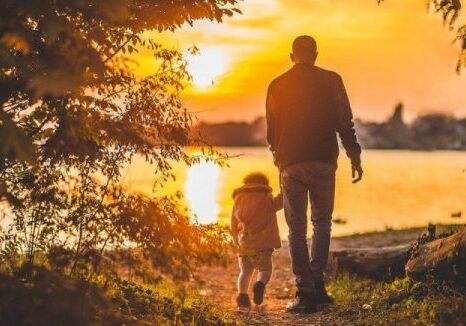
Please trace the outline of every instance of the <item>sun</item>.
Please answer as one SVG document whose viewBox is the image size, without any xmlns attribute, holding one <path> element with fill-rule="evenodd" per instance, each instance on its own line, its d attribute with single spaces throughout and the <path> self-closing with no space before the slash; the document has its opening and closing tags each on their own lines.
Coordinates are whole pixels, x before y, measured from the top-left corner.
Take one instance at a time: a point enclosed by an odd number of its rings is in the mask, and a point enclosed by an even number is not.
<svg viewBox="0 0 466 326">
<path fill-rule="evenodd" d="M 227 69 L 226 57 L 224 52 L 217 48 L 209 47 L 211 48 L 202 48 L 198 54 L 186 54 L 185 57 L 188 63 L 188 71 L 192 77 L 194 85 L 198 88 L 203 89 L 209 88 L 211 86 L 215 83 L 217 78 L 225 73 Z"/>
</svg>

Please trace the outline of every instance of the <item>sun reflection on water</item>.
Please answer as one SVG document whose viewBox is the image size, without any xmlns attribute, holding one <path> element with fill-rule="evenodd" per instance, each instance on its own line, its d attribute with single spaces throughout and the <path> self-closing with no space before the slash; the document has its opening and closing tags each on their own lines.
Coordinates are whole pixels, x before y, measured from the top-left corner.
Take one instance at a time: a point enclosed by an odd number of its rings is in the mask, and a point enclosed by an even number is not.
<svg viewBox="0 0 466 326">
<path fill-rule="evenodd" d="M 217 222 L 218 216 L 220 209 L 216 196 L 219 185 L 220 167 L 213 163 L 204 161 L 192 166 L 188 170 L 184 187 L 185 189 L 185 197 L 190 208 L 196 216 L 199 223 L 206 224 Z"/>
</svg>

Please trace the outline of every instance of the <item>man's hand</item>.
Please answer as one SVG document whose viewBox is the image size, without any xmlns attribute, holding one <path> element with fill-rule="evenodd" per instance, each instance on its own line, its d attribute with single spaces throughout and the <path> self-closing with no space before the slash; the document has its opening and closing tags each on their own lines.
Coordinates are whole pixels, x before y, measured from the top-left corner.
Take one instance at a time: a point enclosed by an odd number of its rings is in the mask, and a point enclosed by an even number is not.
<svg viewBox="0 0 466 326">
<path fill-rule="evenodd" d="M 363 169 L 362 169 L 361 165 L 352 165 L 352 178 L 353 178 L 352 182 L 353 184 L 359 182 L 362 178 L 363 173 Z"/>
</svg>

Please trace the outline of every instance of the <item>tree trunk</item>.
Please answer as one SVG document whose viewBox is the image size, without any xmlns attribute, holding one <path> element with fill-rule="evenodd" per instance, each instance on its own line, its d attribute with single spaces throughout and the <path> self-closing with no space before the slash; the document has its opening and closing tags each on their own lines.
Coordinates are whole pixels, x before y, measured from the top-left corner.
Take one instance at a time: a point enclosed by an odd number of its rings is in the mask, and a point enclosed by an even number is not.
<svg viewBox="0 0 466 326">
<path fill-rule="evenodd" d="M 423 245 L 416 251 L 406 264 L 406 274 L 411 278 L 418 280 L 422 279 L 427 273 L 446 278 L 460 274 L 466 275 L 466 228 L 463 229 L 448 237 L 430 242 Z"/>
<path fill-rule="evenodd" d="M 346 271 L 363 276 L 374 278 L 382 278 L 388 275 L 395 276 L 400 276 L 404 275 L 404 267 L 408 258 L 409 243 L 404 245 L 378 248 L 359 248 L 334 250 L 330 252 L 329 267 L 329 274 L 334 276 L 337 272 Z"/>
</svg>

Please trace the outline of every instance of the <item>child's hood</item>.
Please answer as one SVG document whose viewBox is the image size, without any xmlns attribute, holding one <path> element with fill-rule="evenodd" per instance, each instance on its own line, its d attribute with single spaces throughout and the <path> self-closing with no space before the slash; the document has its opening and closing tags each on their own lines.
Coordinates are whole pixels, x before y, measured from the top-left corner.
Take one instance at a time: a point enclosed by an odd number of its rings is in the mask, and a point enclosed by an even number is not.
<svg viewBox="0 0 466 326">
<path fill-rule="evenodd" d="M 233 194 L 233 198 L 238 195 L 244 193 L 253 193 L 255 192 L 270 193 L 272 192 L 272 188 L 266 185 L 260 184 L 246 184 L 241 187 L 234 190 Z"/>
</svg>

